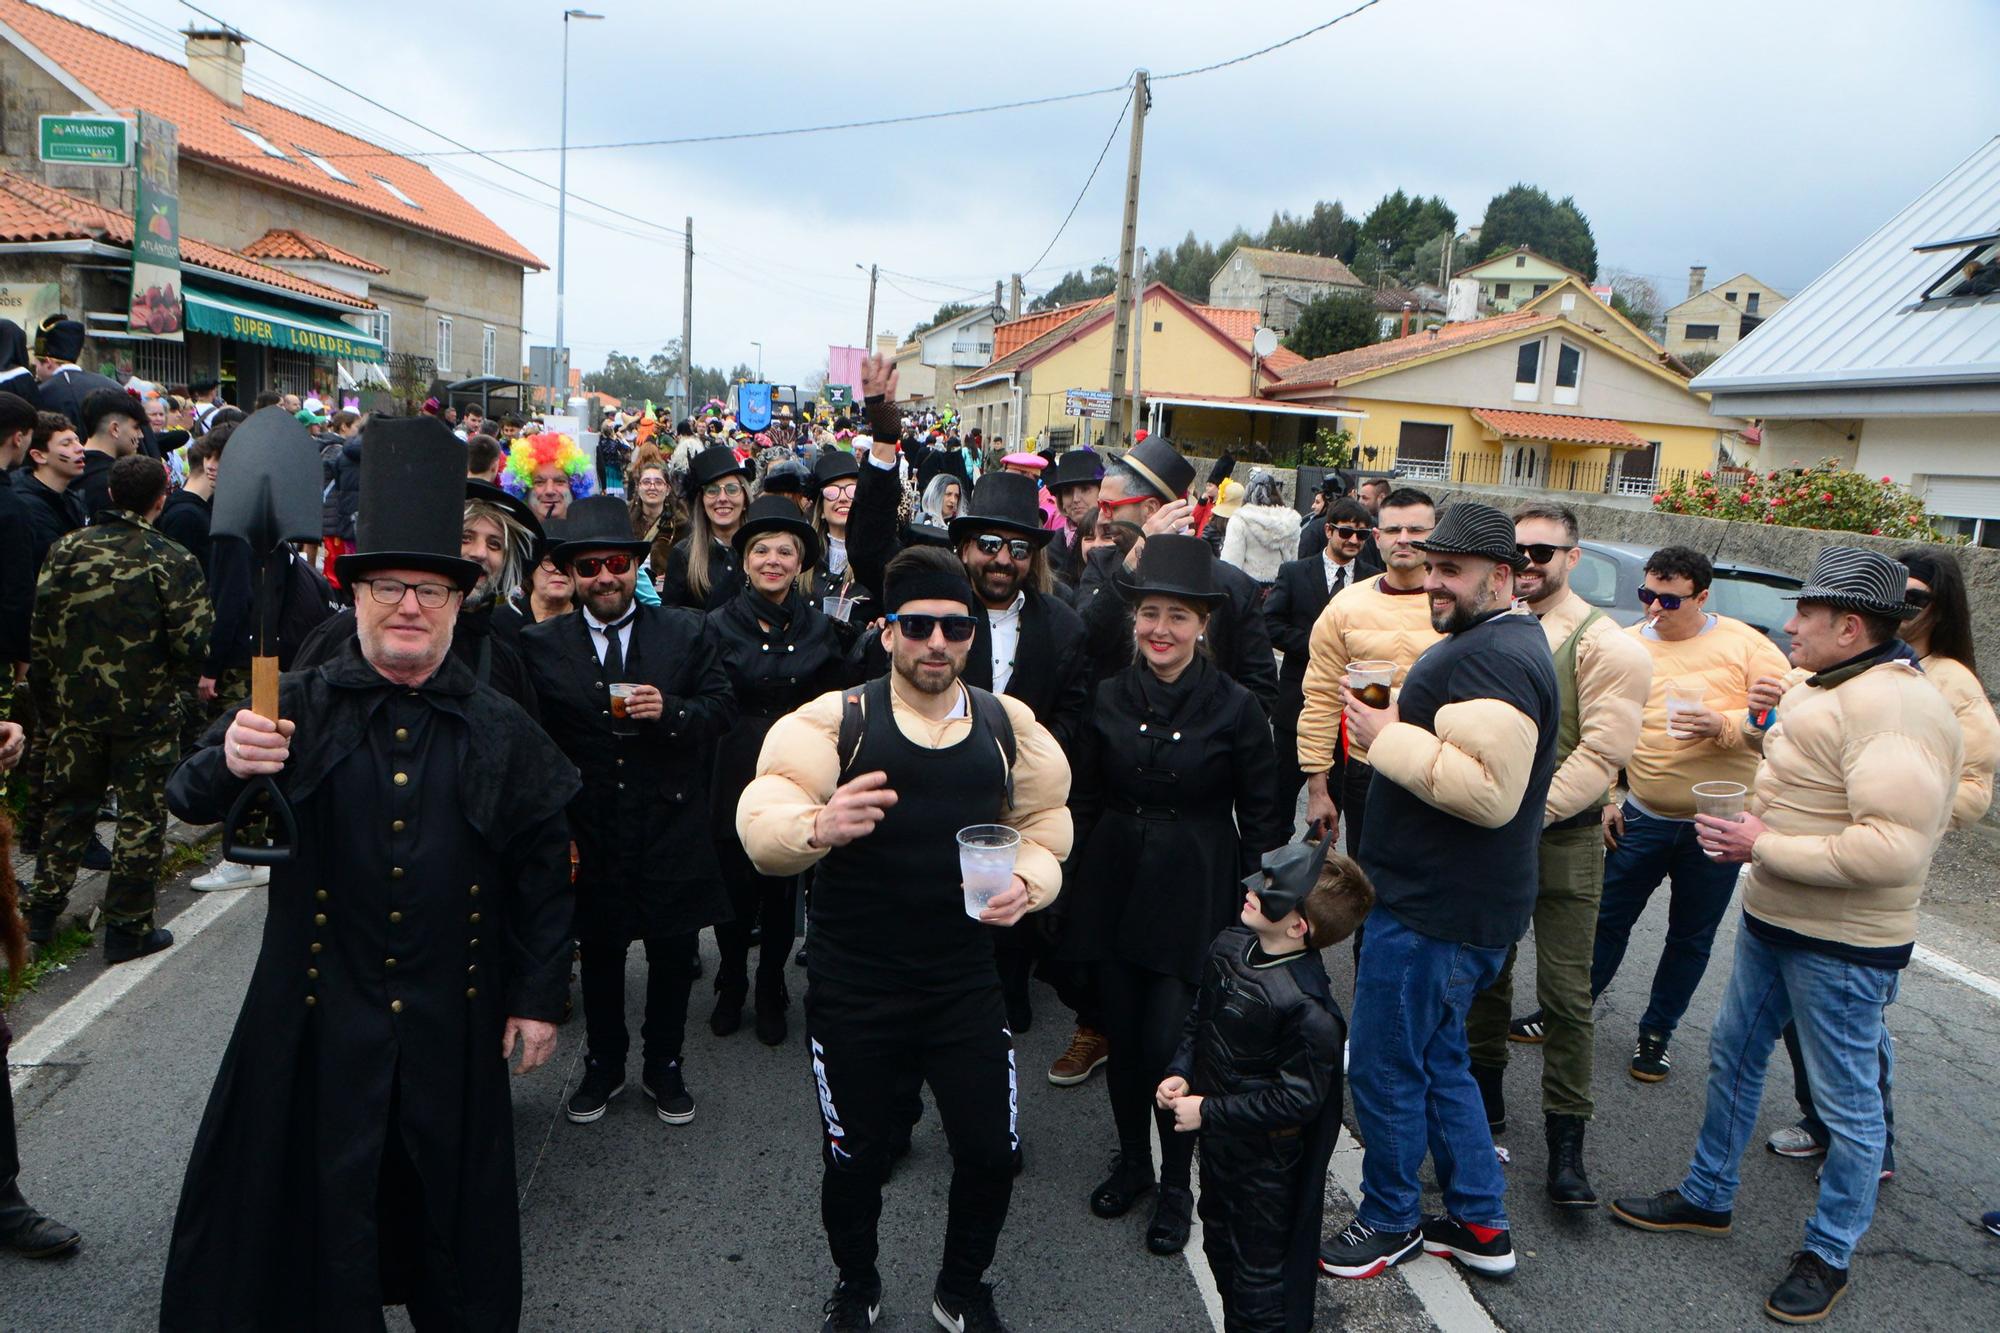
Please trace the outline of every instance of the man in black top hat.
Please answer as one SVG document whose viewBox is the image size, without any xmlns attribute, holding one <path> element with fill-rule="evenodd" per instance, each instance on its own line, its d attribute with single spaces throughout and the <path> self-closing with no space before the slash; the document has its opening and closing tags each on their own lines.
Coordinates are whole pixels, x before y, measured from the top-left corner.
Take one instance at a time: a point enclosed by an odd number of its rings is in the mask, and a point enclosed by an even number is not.
<svg viewBox="0 0 2000 1333">
<path fill-rule="evenodd" d="M 1547 791 L 1554 770 L 1561 705 L 1553 658 L 1537 620 L 1514 606 L 1515 573 L 1526 566 L 1510 517 L 1488 506 L 1464 500 L 1447 510 L 1423 549 L 1432 624 L 1445 637 L 1419 657 L 1389 706 L 1374 709 L 1343 687 L 1348 732 L 1373 765 L 1359 862 L 1377 891 L 1357 963 L 1349 1071 L 1356 1117 L 1364 1140 L 1363 1199 L 1356 1217 L 1322 1252 L 1322 1271 L 1338 1277 L 1369 1278 L 1424 1251 L 1453 1257 L 1482 1273 L 1502 1277 L 1515 1269 L 1500 1172 L 1484 1105 L 1467 1063 L 1465 1019 L 1474 995 L 1491 983 L 1530 921 L 1539 885 L 1538 850 Z M 1446 1211 L 1440 1218 L 1423 1217 L 1419 1172 L 1427 1149 L 1426 1122 Z"/>
<path fill-rule="evenodd" d="M 81 368 L 76 360 L 81 354 L 87 336 L 84 324 L 55 314 L 45 319 L 34 338 L 34 365 L 39 409 L 65 414 L 78 428 L 80 437 L 87 438 L 91 427 L 84 415 L 85 400 L 94 392 L 108 391 L 123 395 L 127 391 L 113 379 Z M 149 424 L 143 424 L 141 450 L 156 459 L 160 454 Z"/>
<path fill-rule="evenodd" d="M 699 931 L 731 914 L 710 837 L 709 789 L 715 741 L 732 726 L 738 712 L 725 670 L 699 613 L 673 606 L 651 607 L 635 603 L 638 568 L 651 543 L 633 537 L 628 509 L 617 497 L 597 496 L 572 503 L 561 540 L 549 557 L 570 572 L 582 614 L 556 617 L 523 630 L 522 644 L 544 724 L 583 776 L 569 815 L 578 851 L 576 935 L 581 949 L 582 1000 L 589 1045 L 586 1072 L 566 1111 L 572 1123 L 594 1123 L 623 1089 L 629 1040 L 625 1019 L 626 956 L 633 941 L 644 941 L 648 962 L 641 1086 L 667 1124 L 687 1124 L 696 1110 L 682 1073 L 681 1052 Z"/>
<path fill-rule="evenodd" d="M 1099 520 L 1135 523 L 1148 535 L 1190 532 L 1192 506 L 1185 496 L 1196 469 L 1163 438 L 1152 437 L 1132 447 L 1122 458 L 1107 463 L 1098 498 Z M 1211 614 L 1206 640 L 1218 667 L 1256 695 L 1269 713 L 1278 698 L 1277 671 L 1268 632 L 1258 608 L 1261 592 L 1257 582 L 1233 566 L 1219 563 L 1214 576 L 1227 594 Z M 1143 537 L 1124 555 L 1108 547 L 1090 554 L 1079 581 L 1077 605 L 1088 632 L 1094 679 L 1112 674 L 1130 662 L 1133 611 L 1112 585 L 1114 572 L 1121 564 L 1128 575 L 1137 569 L 1144 545 Z"/>
<path fill-rule="evenodd" d="M 457 605 L 480 571 L 459 555 L 464 448 L 438 420 L 379 422 L 365 457 L 357 551 L 340 556 L 340 577 L 358 591 L 358 635 L 329 663 L 282 677 L 279 722 L 233 710 L 173 774 L 168 805 L 189 822 L 217 823 L 254 778 L 274 777 L 299 823 L 293 859 L 275 867 L 260 957 L 192 1151 L 169 1254 L 160 1319 L 162 1329 L 380 1327 L 383 1304 L 408 1304 L 416 1327 L 510 1329 L 519 1324 L 520 1268 L 512 1107 L 504 1063 L 519 1046 L 525 1073 L 554 1053 L 572 946 L 566 803 L 578 786 L 575 770 L 517 706 L 475 680 L 449 650 Z"/>
<path fill-rule="evenodd" d="M 1101 458 L 1093 449 L 1079 448 L 1057 455 L 1042 482 L 1055 499 L 1066 523 L 1051 548 L 1051 567 L 1056 576 L 1072 587 L 1076 585 L 1082 571 L 1081 525 L 1096 512 L 1102 476 Z"/>
</svg>

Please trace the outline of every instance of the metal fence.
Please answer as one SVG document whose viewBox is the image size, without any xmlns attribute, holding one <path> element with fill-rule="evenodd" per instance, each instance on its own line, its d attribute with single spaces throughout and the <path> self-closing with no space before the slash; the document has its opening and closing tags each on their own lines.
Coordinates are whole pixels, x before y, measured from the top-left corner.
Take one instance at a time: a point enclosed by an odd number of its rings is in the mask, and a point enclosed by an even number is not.
<svg viewBox="0 0 2000 1333">
<path fill-rule="evenodd" d="M 1450 454 L 1444 459 L 1403 458 L 1393 453 L 1375 466 L 1414 480 L 1449 482 L 1470 485 L 1507 486 L 1595 495 L 1650 496 L 1677 480 L 1690 481 L 1698 474 L 1689 469 L 1651 469 L 1645 457 L 1625 459 L 1622 468 L 1604 461 L 1507 458 L 1499 454 L 1479 453 Z"/>
</svg>

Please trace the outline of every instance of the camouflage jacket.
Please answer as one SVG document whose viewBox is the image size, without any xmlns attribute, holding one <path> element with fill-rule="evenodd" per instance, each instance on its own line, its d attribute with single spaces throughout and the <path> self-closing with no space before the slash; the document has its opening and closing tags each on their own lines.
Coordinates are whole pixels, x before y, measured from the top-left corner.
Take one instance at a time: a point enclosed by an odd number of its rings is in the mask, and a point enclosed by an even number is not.
<svg viewBox="0 0 2000 1333">
<path fill-rule="evenodd" d="M 97 524 L 65 535 L 53 545 L 39 575 L 31 632 L 32 672 L 38 693 L 59 719 L 113 734 L 139 734 L 177 726 L 183 701 L 192 690 L 214 620 L 201 569 L 193 557 L 143 519 L 116 508 L 104 511 Z"/>
</svg>

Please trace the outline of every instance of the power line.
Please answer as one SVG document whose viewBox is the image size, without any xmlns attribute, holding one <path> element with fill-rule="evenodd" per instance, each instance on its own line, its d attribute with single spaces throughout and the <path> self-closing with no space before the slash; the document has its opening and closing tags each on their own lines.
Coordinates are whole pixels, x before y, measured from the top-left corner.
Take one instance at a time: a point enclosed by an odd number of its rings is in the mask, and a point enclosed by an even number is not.
<svg viewBox="0 0 2000 1333">
<path fill-rule="evenodd" d="M 1052 250 L 1075 215 L 1104 161 L 1132 104 L 1132 96 L 1130 92 L 1088 176 L 1060 226 L 1033 266 L 1020 271 L 1024 273 L 1035 271 Z"/>
<path fill-rule="evenodd" d="M 1254 51 L 1225 60 L 1189 69 L 1150 77 L 1152 82 L 1156 82 L 1195 76 L 1247 62 L 1311 37 L 1363 12 L 1382 0 L 1365 0 L 1362 4 L 1318 25 Z"/>
</svg>

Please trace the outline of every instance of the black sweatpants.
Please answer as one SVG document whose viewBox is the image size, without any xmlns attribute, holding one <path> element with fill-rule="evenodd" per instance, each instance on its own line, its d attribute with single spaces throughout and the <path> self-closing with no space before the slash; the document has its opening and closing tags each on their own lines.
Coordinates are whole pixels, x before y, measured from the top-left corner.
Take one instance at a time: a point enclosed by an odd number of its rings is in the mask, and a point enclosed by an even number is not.
<svg viewBox="0 0 2000 1333">
<path fill-rule="evenodd" d="M 1295 1131 L 1286 1135 L 1201 1133 L 1202 1185 L 1197 1208 L 1203 1227 L 1203 1249 L 1218 1288 L 1225 1314 L 1225 1333 L 1284 1333 L 1286 1326 L 1284 1271 L 1291 1245 L 1306 1137 Z"/>
<path fill-rule="evenodd" d="M 931 1088 L 954 1160 L 938 1286 L 953 1295 L 972 1295 L 993 1258 L 1010 1203 L 1013 1148 L 1018 1144 L 1016 1066 L 998 981 L 960 992 L 882 991 L 809 977 L 804 1011 L 823 1127 L 822 1220 L 841 1279 L 871 1285 L 879 1282 L 877 1227 L 892 1144 L 908 1130 L 899 1092 L 918 1074 Z"/>
<path fill-rule="evenodd" d="M 714 927 L 720 958 L 715 985 L 716 992 L 744 997 L 749 991 L 748 957 L 752 926 L 761 928 L 756 986 L 758 1008 L 775 1003 L 781 1009 L 785 998 L 784 969 L 790 960 L 795 936 L 795 903 L 798 881 L 797 876 L 775 877 L 759 873 L 735 837 L 718 837 L 714 842 L 723 881 L 730 896 L 733 918 Z"/>
<path fill-rule="evenodd" d="M 1119 961 L 1101 961 L 1097 966 L 1097 993 L 1109 1046 L 1106 1083 L 1121 1153 L 1128 1162 L 1150 1164 L 1149 1119 L 1157 1123 L 1161 1148 L 1161 1184 L 1189 1187 L 1195 1135 L 1174 1132 L 1172 1114 L 1157 1110 L 1153 1096 L 1177 1047 L 1197 988 L 1173 976 L 1165 975 Z"/>
<path fill-rule="evenodd" d="M 644 1068 L 662 1067 L 681 1058 L 698 939 L 693 932 L 644 939 L 647 967 L 645 1014 L 641 1030 Z M 615 1069 L 623 1069 L 629 1049 L 625 1004 L 626 960 L 633 940 L 616 935 L 580 937 L 580 980 L 589 1056 Z"/>
</svg>

